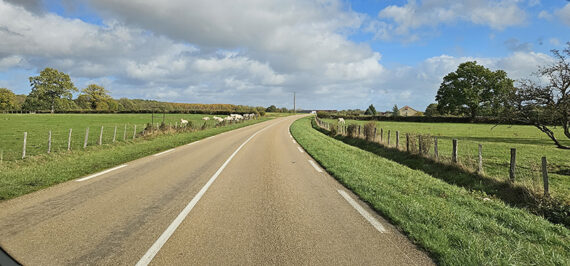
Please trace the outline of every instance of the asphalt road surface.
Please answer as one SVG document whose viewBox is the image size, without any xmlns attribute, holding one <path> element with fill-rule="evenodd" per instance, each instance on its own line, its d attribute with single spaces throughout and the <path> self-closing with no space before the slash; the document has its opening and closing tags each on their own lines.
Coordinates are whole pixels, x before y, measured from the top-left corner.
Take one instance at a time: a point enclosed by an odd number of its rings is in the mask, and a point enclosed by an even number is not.
<svg viewBox="0 0 570 266">
<path fill-rule="evenodd" d="M 433 264 L 429 257 L 415 246 L 403 235 L 320 168 L 295 142 L 289 132 L 289 126 L 299 116 L 276 119 L 229 132 L 130 162 L 103 172 L 57 185 L 50 188 L 0 203 L 0 246 L 20 263 L 27 265 L 93 264 L 102 265 L 222 265 L 313 264 L 420 265 Z"/>
</svg>

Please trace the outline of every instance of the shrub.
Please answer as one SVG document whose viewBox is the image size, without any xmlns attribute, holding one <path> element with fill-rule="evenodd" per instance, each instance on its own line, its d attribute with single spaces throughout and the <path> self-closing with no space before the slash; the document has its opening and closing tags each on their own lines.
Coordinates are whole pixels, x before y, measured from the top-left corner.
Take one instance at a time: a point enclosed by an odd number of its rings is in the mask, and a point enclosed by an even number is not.
<svg viewBox="0 0 570 266">
<path fill-rule="evenodd" d="M 337 126 L 333 125 L 331 125 L 329 133 L 329 135 L 333 137 L 337 135 L 338 134 L 337 130 Z"/>
<path fill-rule="evenodd" d="M 373 141 L 375 137 L 374 134 L 374 132 L 376 128 L 376 126 L 374 122 L 369 122 L 364 125 L 364 134 L 367 141 Z"/>
<path fill-rule="evenodd" d="M 349 124 L 347 127 L 347 132 L 348 136 L 352 138 L 357 136 L 358 134 L 358 126 L 355 124 Z"/>
<path fill-rule="evenodd" d="M 418 135 L 418 137 L 421 136 L 421 140 L 420 142 L 418 138 L 418 142 L 421 144 L 422 150 L 421 149 L 422 154 L 427 155 L 431 149 L 433 144 L 433 138 L 431 135 L 427 134 L 420 134 L 422 135 Z"/>
<path fill-rule="evenodd" d="M 168 127 L 163 121 L 160 125 L 159 129 L 162 131 L 166 131 L 168 128 Z"/>
</svg>

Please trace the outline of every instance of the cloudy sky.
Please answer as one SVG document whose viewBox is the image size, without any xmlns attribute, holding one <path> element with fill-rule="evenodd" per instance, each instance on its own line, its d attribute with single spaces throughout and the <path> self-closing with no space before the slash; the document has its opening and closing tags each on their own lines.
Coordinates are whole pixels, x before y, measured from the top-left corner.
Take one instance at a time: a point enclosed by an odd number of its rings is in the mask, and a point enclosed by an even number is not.
<svg viewBox="0 0 570 266">
<path fill-rule="evenodd" d="M 0 0 L 0 87 L 6 87 L 19 94 L 30 93 L 28 77 L 36 75 L 45 67 L 52 67 L 69 74 L 79 90 L 94 82 L 106 87 L 114 98 L 127 97 L 191 103 L 228 103 L 261 106 L 276 105 L 292 108 L 292 93 L 297 92 L 297 106 L 306 109 L 365 109 L 370 103 L 380 110 L 389 110 L 395 103 L 399 106 L 409 105 L 422 111 L 433 99 L 444 75 L 455 70 L 459 63 L 473 59 L 491 69 L 505 69 L 513 80 L 526 77 L 540 66 L 551 62 L 550 49 L 563 49 L 570 38 L 570 2 L 563 0 L 426 0 L 422 1 L 342 0 L 234 0 L 156 0 Z"/>
</svg>

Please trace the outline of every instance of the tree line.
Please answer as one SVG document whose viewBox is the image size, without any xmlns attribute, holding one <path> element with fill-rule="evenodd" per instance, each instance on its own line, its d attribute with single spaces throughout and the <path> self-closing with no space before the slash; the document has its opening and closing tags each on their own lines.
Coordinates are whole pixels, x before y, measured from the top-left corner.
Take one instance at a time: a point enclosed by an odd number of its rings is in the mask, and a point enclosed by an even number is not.
<svg viewBox="0 0 570 266">
<path fill-rule="evenodd" d="M 73 100 L 73 92 L 79 92 L 67 74 L 52 68 L 46 68 L 37 76 L 29 77 L 31 92 L 27 95 L 17 95 L 7 88 L 0 88 L 0 111 L 48 112 L 54 113 L 59 112 L 182 112 L 205 113 L 254 113 L 264 115 L 267 108 L 228 104 L 196 104 L 163 102 L 152 100 L 120 98 L 115 100 L 109 95 L 109 91 L 102 86 L 95 84 L 91 84 L 81 90 L 79 95 Z M 274 108 L 283 112 L 283 108 L 279 109 Z"/>
</svg>

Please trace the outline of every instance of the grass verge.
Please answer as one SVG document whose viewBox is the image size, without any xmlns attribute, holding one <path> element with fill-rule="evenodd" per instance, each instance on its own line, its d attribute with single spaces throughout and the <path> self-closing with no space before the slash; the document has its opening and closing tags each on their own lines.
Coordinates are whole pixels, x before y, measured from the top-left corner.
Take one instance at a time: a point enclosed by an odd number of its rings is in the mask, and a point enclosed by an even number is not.
<svg viewBox="0 0 570 266">
<path fill-rule="evenodd" d="M 150 139 L 138 139 L 133 142 L 125 142 L 112 145 L 105 145 L 93 147 L 85 151 L 81 150 L 70 152 L 55 153 L 50 155 L 40 155 L 13 162 L 5 162 L 0 165 L 0 201 L 13 198 L 57 184 L 105 169 L 130 161 L 201 139 L 221 133 L 272 119 L 270 118 L 263 118 L 258 120 L 251 120 L 227 126 L 185 133 L 163 135 Z"/>
<path fill-rule="evenodd" d="M 290 130 L 299 144 L 332 175 L 377 211 L 390 220 L 402 230 L 416 243 L 427 250 L 438 263 L 444 265 L 486 265 L 523 264 L 546 265 L 568 265 L 570 261 L 570 230 L 560 225 L 555 225 L 540 217 L 519 209 L 511 207 L 500 200 L 485 200 L 485 194 L 449 184 L 418 170 L 413 169 L 329 137 L 312 128 L 311 118 L 303 118 L 295 122 Z"/>
<path fill-rule="evenodd" d="M 380 136 L 380 129 L 383 129 L 384 135 L 383 141 L 386 145 L 388 132 L 391 131 L 391 141 L 390 146 L 395 146 L 395 132 L 400 131 L 400 147 L 405 146 L 406 134 L 415 135 L 412 139 L 417 141 L 417 134 L 438 136 L 439 161 L 451 162 L 452 146 L 452 139 L 458 139 L 458 160 L 461 166 L 476 172 L 478 166 L 478 145 L 482 144 L 483 166 L 485 175 L 500 181 L 509 181 L 510 149 L 515 147 L 517 151 L 515 178 L 517 184 L 521 184 L 537 194 L 543 194 L 541 168 L 541 157 L 546 155 L 548 162 L 548 171 L 551 196 L 565 202 L 568 206 L 570 202 L 570 151 L 557 148 L 545 135 L 533 126 L 525 125 L 502 125 L 480 124 L 404 122 L 374 121 Z M 367 121 L 346 120 L 347 125 L 352 124 L 364 125 Z M 429 155 L 434 157 L 433 144 L 433 139 L 430 137 Z M 554 131 L 557 136 L 563 136 L 563 129 L 558 127 Z M 336 126 L 337 120 L 322 119 Z M 563 143 L 570 145 L 570 140 L 561 139 Z"/>
</svg>

